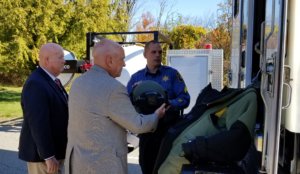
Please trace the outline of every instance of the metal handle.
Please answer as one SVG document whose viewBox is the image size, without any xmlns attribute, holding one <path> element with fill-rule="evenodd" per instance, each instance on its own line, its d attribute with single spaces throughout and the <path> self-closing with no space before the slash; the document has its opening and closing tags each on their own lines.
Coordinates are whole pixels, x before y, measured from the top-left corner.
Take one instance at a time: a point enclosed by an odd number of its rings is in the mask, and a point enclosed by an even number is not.
<svg viewBox="0 0 300 174">
<path fill-rule="evenodd" d="M 259 54 L 260 55 L 262 55 L 262 51 L 260 45 L 260 44 L 261 43 L 257 42 L 254 47 L 255 52 Z"/>
<path fill-rule="evenodd" d="M 286 105 L 282 106 L 282 109 L 286 109 L 289 108 L 290 104 L 291 104 L 292 92 L 292 88 L 289 82 L 293 79 L 290 78 L 291 66 L 287 65 L 284 65 L 284 81 L 283 85 L 287 86 L 288 92 L 287 91 L 288 95 L 288 101 Z"/>
<path fill-rule="evenodd" d="M 282 84 L 288 87 L 288 92 L 289 90 L 288 95 L 288 101 L 286 105 L 281 107 L 283 108 L 281 109 L 288 109 L 291 103 L 292 89 L 291 85 L 287 83 L 284 83 Z"/>
</svg>

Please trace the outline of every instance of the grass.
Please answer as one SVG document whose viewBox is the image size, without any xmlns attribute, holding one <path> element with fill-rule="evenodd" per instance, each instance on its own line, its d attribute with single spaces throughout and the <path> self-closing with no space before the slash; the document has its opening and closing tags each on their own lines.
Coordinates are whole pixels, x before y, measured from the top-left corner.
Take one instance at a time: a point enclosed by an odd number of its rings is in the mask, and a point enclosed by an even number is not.
<svg viewBox="0 0 300 174">
<path fill-rule="evenodd" d="M 22 87 L 3 86 L 3 85 L 0 84 L 0 122 L 3 121 L 10 119 L 21 117 L 23 116 L 22 111 L 20 103 Z M 71 84 L 72 84 L 73 80 L 77 78 L 81 74 L 75 74 L 75 76 L 72 80 L 70 84 L 65 87 L 68 93 L 69 92 Z"/>
<path fill-rule="evenodd" d="M 14 87 L 4 86 L 0 86 L 0 120 L 14 118 L 18 117 L 22 117 L 22 111 L 20 103 L 21 93 L 22 87 Z"/>
</svg>

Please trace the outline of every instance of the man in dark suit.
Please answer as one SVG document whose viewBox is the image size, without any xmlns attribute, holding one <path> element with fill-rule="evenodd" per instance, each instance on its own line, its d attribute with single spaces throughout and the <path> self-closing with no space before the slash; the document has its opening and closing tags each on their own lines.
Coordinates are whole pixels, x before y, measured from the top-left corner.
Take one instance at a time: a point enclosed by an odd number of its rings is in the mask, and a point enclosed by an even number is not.
<svg viewBox="0 0 300 174">
<path fill-rule="evenodd" d="M 63 71 L 65 62 L 63 49 L 60 45 L 53 43 L 47 43 L 41 47 L 39 54 L 39 66 L 29 77 L 23 87 L 21 102 L 24 119 L 21 132 L 19 146 L 19 158 L 27 162 L 28 172 L 30 174 L 60 173 L 65 155 L 67 140 L 68 108 L 68 96 L 60 82 L 56 77 Z"/>
</svg>

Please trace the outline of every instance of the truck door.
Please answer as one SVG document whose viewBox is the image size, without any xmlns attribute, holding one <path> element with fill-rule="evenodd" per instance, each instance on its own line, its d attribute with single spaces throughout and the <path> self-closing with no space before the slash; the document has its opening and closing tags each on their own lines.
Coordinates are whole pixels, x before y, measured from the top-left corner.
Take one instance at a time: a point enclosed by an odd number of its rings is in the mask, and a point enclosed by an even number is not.
<svg viewBox="0 0 300 174">
<path fill-rule="evenodd" d="M 232 35 L 231 54 L 231 66 L 229 76 L 229 82 L 231 87 L 236 88 L 240 87 L 241 80 L 240 76 L 241 66 L 241 32 L 242 20 L 242 16 L 243 10 L 242 5 L 240 0 L 235 0 L 233 3 L 233 15 L 232 30 L 233 28 Z"/>
<path fill-rule="evenodd" d="M 262 74 L 261 79 L 261 94 L 265 105 L 264 136 L 264 140 L 262 156 L 262 169 L 271 174 L 278 173 L 278 164 L 279 144 L 281 120 L 282 104 L 283 73 L 285 54 L 286 33 L 287 19 L 287 0 L 266 0 L 266 5 L 265 20 L 262 24 L 262 29 L 260 45 L 261 56 L 260 59 L 260 66 Z"/>
<path fill-rule="evenodd" d="M 260 25 L 263 20 L 264 22 L 265 2 L 260 0 L 233 0 L 233 21 L 232 26 L 233 30 L 232 34 L 231 65 L 229 76 L 230 86 L 236 88 L 244 88 L 249 85 L 257 74 L 259 69 L 259 56 L 254 50 L 255 45 L 258 41 L 260 36 Z"/>
</svg>

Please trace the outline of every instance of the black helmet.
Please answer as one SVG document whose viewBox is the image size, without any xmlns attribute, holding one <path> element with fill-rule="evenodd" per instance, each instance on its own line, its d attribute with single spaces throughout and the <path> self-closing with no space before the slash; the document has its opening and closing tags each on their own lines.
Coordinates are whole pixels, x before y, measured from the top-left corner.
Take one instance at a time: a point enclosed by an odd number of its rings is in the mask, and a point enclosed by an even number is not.
<svg viewBox="0 0 300 174">
<path fill-rule="evenodd" d="M 131 100 L 137 111 L 138 112 L 144 114 L 149 114 L 153 113 L 156 109 L 164 103 L 167 102 L 167 96 L 166 92 L 162 86 L 156 82 L 151 80 L 141 81 L 138 85 L 137 84 L 134 88 L 131 94 Z"/>
</svg>

